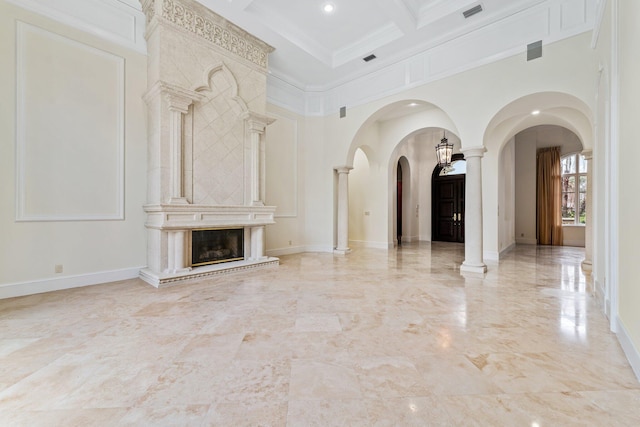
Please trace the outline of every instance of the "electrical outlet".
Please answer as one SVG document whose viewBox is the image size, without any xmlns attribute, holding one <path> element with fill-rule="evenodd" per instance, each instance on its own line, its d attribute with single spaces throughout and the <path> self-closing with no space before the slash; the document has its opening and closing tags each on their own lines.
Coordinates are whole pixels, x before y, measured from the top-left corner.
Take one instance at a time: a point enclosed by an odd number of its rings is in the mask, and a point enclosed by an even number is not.
<svg viewBox="0 0 640 427">
<path fill-rule="evenodd" d="M 289 239 L 288 243 L 291 247 L 292 244 L 292 241 L 290 240 Z"/>
<path fill-rule="evenodd" d="M 521 237 L 524 237 L 524 233 L 521 233 Z"/>
<path fill-rule="evenodd" d="M 63 265 L 59 264 L 54 266 L 54 271 L 56 274 L 64 272 L 63 271 Z"/>
</svg>

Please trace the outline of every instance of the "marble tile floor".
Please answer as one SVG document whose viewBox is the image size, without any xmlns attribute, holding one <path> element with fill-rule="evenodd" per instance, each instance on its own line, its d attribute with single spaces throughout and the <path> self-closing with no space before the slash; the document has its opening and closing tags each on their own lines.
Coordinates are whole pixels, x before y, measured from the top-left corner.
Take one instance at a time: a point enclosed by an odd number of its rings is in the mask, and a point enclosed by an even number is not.
<svg viewBox="0 0 640 427">
<path fill-rule="evenodd" d="M 580 268 L 583 249 L 519 246 L 498 264 L 490 265 L 486 277 L 462 277 L 457 269 L 465 254 L 460 244 L 410 244 L 396 250 L 357 249 L 347 256 L 308 253 L 281 257 L 282 265 L 156 289 L 138 279 L 0 301 L 0 426 L 527 426 L 640 426 L 640 387 Z"/>
</svg>

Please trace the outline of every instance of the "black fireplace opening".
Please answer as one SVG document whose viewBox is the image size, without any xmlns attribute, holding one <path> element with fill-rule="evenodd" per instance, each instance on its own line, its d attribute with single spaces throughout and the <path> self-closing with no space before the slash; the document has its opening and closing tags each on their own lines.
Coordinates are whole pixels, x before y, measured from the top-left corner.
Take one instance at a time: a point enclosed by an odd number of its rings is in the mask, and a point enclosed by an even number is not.
<svg viewBox="0 0 640 427">
<path fill-rule="evenodd" d="M 244 259 L 244 228 L 236 229 L 218 229 L 192 230 L 192 266 L 199 266 L 240 260 Z"/>
</svg>

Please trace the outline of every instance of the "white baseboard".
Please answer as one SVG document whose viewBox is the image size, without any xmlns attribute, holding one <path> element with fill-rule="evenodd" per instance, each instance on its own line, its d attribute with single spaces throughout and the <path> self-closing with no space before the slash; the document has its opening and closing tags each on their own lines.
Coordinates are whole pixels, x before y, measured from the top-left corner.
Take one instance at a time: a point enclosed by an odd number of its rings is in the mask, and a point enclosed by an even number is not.
<svg viewBox="0 0 640 427">
<path fill-rule="evenodd" d="M 370 241 L 350 240 L 349 243 L 350 247 L 359 248 L 363 248 L 384 249 L 389 249 L 393 247 L 393 243 L 381 242 Z"/>
<path fill-rule="evenodd" d="M 563 246 L 580 247 L 585 247 L 585 243 L 584 240 L 576 240 L 564 239 L 563 242 Z"/>
<path fill-rule="evenodd" d="M 499 253 L 496 251 L 483 251 L 483 258 L 486 262 L 487 260 L 491 261 L 499 261 Z"/>
<path fill-rule="evenodd" d="M 291 246 L 287 247 L 267 250 L 266 253 L 269 256 L 273 256 L 275 257 L 285 255 L 289 255 L 306 252 L 305 251 L 305 247 L 303 246 Z"/>
<path fill-rule="evenodd" d="M 513 242 L 505 248 L 500 251 L 499 254 L 499 258 L 503 258 L 507 253 L 515 248 L 516 244 L 517 243 Z"/>
<path fill-rule="evenodd" d="M 144 266 L 124 269 L 93 273 L 49 279 L 40 280 L 25 282 L 4 284 L 0 285 L 0 299 L 10 298 L 41 293 L 94 285 L 123 280 L 138 278 L 140 271 Z"/>
<path fill-rule="evenodd" d="M 306 245 L 303 252 L 318 252 L 329 253 L 333 253 L 334 249 L 334 247 L 333 246 L 323 245 Z"/>
<path fill-rule="evenodd" d="M 623 350 L 638 380 L 640 381 L 640 353 L 635 346 L 622 322 L 618 316 L 616 319 L 617 328 L 617 332 L 616 334 Z"/>
<path fill-rule="evenodd" d="M 537 239 L 525 238 L 516 238 L 516 244 L 524 244 L 537 245 Z"/>
</svg>

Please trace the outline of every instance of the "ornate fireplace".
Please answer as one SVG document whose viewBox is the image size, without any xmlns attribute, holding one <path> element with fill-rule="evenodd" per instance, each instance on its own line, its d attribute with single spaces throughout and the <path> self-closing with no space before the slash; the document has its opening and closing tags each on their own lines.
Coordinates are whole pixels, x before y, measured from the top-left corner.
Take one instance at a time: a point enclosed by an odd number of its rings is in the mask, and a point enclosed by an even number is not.
<svg viewBox="0 0 640 427">
<path fill-rule="evenodd" d="M 157 287 L 166 283 L 242 269 L 278 264 L 278 259 L 264 256 L 264 231 L 266 225 L 274 223 L 275 207 L 264 206 L 265 172 L 264 132 L 273 119 L 265 116 L 267 60 L 271 47 L 222 18 L 194 0 L 140 0 L 147 18 L 146 36 L 148 51 L 148 90 L 144 97 L 148 107 L 148 203 L 144 208 L 147 215 L 147 267 L 141 271 L 141 278 Z M 216 237 L 213 242 L 199 244 L 202 230 L 234 229 L 234 240 Z"/>
</svg>

